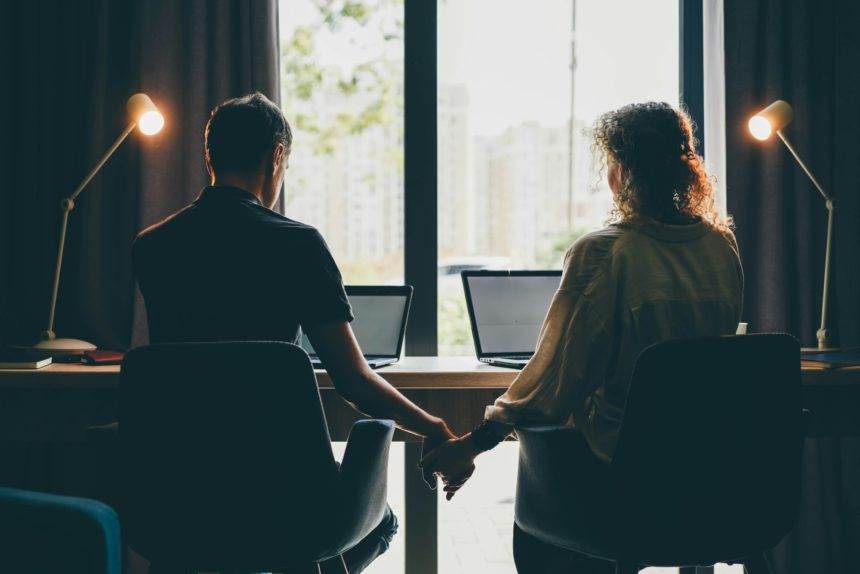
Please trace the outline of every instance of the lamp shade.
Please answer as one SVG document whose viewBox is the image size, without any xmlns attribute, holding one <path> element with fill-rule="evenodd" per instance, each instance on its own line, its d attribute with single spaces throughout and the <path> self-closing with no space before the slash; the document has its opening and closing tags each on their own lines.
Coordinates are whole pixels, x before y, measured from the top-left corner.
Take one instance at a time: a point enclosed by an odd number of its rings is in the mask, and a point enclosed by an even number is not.
<svg viewBox="0 0 860 574">
<path fill-rule="evenodd" d="M 129 98 L 127 102 L 127 110 L 132 121 L 137 124 L 141 132 L 147 135 L 152 135 L 159 132 L 164 125 L 164 118 L 150 98 L 145 93 L 137 93 Z"/>
<path fill-rule="evenodd" d="M 748 127 L 751 134 L 757 139 L 763 141 L 769 139 L 772 134 L 789 124 L 793 118 L 793 110 L 790 104 L 783 100 L 777 100 L 751 117 L 748 123 Z"/>
</svg>

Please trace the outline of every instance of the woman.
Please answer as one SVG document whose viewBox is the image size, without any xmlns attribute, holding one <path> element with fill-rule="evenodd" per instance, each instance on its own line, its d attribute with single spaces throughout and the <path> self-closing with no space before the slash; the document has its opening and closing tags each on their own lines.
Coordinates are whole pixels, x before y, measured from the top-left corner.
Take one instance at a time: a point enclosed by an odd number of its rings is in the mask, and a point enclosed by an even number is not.
<svg viewBox="0 0 860 574">
<path fill-rule="evenodd" d="M 471 474 L 475 456 L 496 446 L 519 424 L 571 424 L 580 428 L 594 454 L 607 463 L 612 460 L 621 424 L 630 376 L 637 356 L 647 346 L 665 339 L 734 334 L 742 306 L 743 274 L 730 221 L 718 213 L 714 201 L 714 188 L 696 151 L 690 117 L 665 103 L 632 104 L 600 116 L 593 129 L 594 147 L 603 161 L 614 202 L 610 226 L 578 239 L 565 255 L 563 276 L 541 330 L 535 354 L 506 392 L 486 409 L 484 422 L 470 433 L 441 445 L 421 461 L 425 471 L 442 475 L 449 500 Z"/>
</svg>

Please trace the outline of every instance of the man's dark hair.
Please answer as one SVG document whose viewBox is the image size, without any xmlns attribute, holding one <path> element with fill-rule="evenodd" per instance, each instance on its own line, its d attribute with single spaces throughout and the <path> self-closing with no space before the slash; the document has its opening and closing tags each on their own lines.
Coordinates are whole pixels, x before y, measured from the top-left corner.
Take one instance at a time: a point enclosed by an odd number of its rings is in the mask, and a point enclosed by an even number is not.
<svg viewBox="0 0 860 574">
<path fill-rule="evenodd" d="M 215 107 L 212 111 L 205 130 L 205 154 L 214 173 L 252 173 L 258 169 L 262 161 L 278 143 L 283 144 L 288 151 L 291 146 L 292 138 L 291 129 L 282 112 L 274 103 L 258 91 L 242 97 L 228 100 Z"/>
</svg>

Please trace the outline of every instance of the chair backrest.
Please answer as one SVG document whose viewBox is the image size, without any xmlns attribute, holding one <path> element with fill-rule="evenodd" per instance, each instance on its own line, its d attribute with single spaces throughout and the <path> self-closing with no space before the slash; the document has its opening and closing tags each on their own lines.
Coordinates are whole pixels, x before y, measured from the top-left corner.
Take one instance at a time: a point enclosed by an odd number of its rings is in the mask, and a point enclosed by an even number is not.
<svg viewBox="0 0 860 574">
<path fill-rule="evenodd" d="M 698 563 L 756 552 L 773 546 L 792 528 L 799 499 L 802 428 L 799 344 L 793 337 L 781 333 L 668 341 L 647 348 L 639 356 L 631 382 L 620 436 L 611 471 L 635 554 L 657 564 L 666 558 L 671 563 Z"/>
<path fill-rule="evenodd" d="M 20 574 L 52 572 L 86 572 L 90 574 L 121 574 L 121 552 L 119 519 L 114 511 L 105 504 L 92 500 L 0 487 L 0 572 L 12 572 Z"/>
<path fill-rule="evenodd" d="M 291 555 L 300 561 L 313 555 L 337 497 L 331 495 L 338 476 L 314 373 L 306 353 L 296 345 L 274 342 L 226 342 L 159 345 L 132 349 L 123 361 L 120 389 L 120 440 L 124 463 L 123 519 L 129 543 L 146 557 L 199 567 L 251 566 L 246 557 L 255 556 L 265 568 Z"/>
</svg>

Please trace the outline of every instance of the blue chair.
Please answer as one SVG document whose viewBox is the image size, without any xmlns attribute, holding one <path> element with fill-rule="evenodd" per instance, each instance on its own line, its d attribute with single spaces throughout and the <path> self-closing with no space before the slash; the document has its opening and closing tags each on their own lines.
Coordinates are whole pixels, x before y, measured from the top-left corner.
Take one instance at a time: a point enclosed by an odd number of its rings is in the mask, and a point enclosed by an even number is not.
<svg viewBox="0 0 860 574">
<path fill-rule="evenodd" d="M 631 382 L 618 445 L 610 466 L 595 457 L 579 430 L 568 427 L 540 427 L 516 429 L 521 446 L 515 514 L 515 548 L 537 542 L 614 562 L 617 574 L 632 574 L 647 566 L 681 566 L 683 572 L 721 562 L 743 563 L 750 573 L 770 570 L 763 553 L 775 546 L 793 527 L 799 502 L 801 470 L 802 422 L 799 345 L 788 335 L 769 334 L 670 341 L 651 346 L 640 354 Z"/>
<path fill-rule="evenodd" d="M 123 473 L 120 511 L 128 544 L 160 571 L 253 571 L 316 570 L 317 562 L 337 556 L 357 544 L 379 524 L 386 509 L 387 461 L 395 424 L 382 420 L 363 420 L 354 424 L 341 466 L 335 462 L 314 372 L 307 354 L 296 345 L 274 342 L 168 343 L 134 349 L 127 354 L 121 367 L 119 437 Z"/>
<path fill-rule="evenodd" d="M 17 574 L 61 572 L 96 574 L 121 574 L 120 524 L 117 515 L 109 506 L 93 500 L 0 487 L 0 572 Z"/>
</svg>

